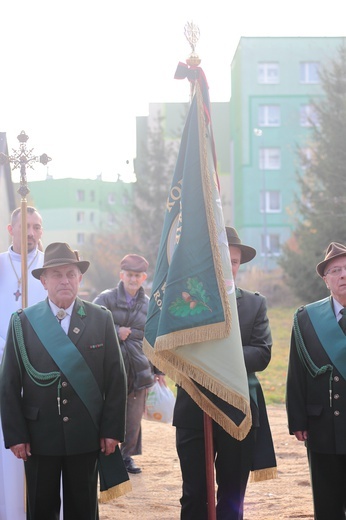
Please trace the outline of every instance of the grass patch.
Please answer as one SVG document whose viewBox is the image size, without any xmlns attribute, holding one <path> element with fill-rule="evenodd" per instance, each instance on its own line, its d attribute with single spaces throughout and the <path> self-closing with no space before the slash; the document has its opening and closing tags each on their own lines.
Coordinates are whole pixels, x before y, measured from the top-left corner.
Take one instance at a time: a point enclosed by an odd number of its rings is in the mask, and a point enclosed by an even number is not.
<svg viewBox="0 0 346 520">
<path fill-rule="evenodd" d="M 273 338 L 272 356 L 271 361 L 266 370 L 257 374 L 262 386 L 267 404 L 283 404 L 285 401 L 285 389 L 287 374 L 288 361 L 290 341 L 293 318 L 296 307 L 290 308 L 281 307 L 277 308 L 268 309 L 268 315 Z"/>
</svg>

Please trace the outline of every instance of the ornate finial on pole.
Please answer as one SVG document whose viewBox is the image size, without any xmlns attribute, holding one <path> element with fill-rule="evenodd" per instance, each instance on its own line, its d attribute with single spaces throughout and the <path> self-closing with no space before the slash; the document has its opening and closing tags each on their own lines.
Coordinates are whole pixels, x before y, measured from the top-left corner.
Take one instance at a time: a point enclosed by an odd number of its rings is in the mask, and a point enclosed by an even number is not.
<svg viewBox="0 0 346 520">
<path fill-rule="evenodd" d="M 36 156 L 32 155 L 32 149 L 27 150 L 26 145 L 27 141 L 29 138 L 23 130 L 17 137 L 20 144 L 18 151 L 12 149 L 13 155 L 8 156 L 0 152 L 0 163 L 4 163 L 7 162 L 13 165 L 13 169 L 20 168 L 20 186 L 17 191 L 21 196 L 21 262 L 22 284 L 22 304 L 23 308 L 27 306 L 27 203 L 26 196 L 30 191 L 27 185 L 26 167 L 29 167 L 33 169 L 33 164 L 35 161 L 45 165 L 52 159 L 43 153 L 41 156 Z"/>
<path fill-rule="evenodd" d="M 195 51 L 196 45 L 199 39 L 200 35 L 200 31 L 198 26 L 192 22 L 187 22 L 184 28 L 184 32 L 185 36 L 189 43 L 191 47 L 192 51 L 190 55 L 186 60 L 186 63 L 190 66 L 197 66 L 202 62 L 198 55 Z"/>
<path fill-rule="evenodd" d="M 186 64 L 190 67 L 198 67 L 201 62 L 201 60 L 195 50 L 198 41 L 200 36 L 200 31 L 198 26 L 192 22 L 187 22 L 184 28 L 184 32 L 185 36 L 189 43 L 191 47 L 192 52 L 186 60 Z M 193 98 L 195 86 L 194 82 L 190 80 L 190 104 Z"/>
</svg>

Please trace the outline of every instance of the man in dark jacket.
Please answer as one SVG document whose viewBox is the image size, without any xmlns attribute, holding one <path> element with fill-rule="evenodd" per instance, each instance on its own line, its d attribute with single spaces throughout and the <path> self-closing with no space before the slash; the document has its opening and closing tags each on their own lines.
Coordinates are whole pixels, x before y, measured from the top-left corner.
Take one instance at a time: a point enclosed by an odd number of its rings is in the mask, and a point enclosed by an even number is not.
<svg viewBox="0 0 346 520">
<path fill-rule="evenodd" d="M 141 468 L 136 465 L 132 457 L 142 453 L 141 421 L 145 406 L 146 389 L 153 385 L 155 377 L 161 384 L 165 384 L 161 374 L 154 375 L 152 366 L 142 350 L 143 340 L 149 300 L 142 286 L 147 277 L 148 261 L 143 257 L 136 254 L 128 254 L 121 260 L 120 269 L 120 281 L 115 288 L 103 291 L 93 302 L 104 306 L 111 311 L 116 329 L 118 335 L 126 369 L 128 384 L 128 392 L 125 439 L 121 446 L 121 451 L 128 473 L 141 473 Z"/>
<path fill-rule="evenodd" d="M 251 469 L 255 470 L 254 480 L 262 480 L 276 477 L 276 462 L 263 394 L 260 384 L 254 372 L 265 370 L 270 360 L 272 343 L 265 298 L 258 293 L 253 293 L 237 288 L 236 293 L 240 329 L 246 367 L 249 380 L 253 426 L 244 441 L 238 441 L 232 437 L 213 421 L 213 436 L 217 490 L 217 520 L 242 520 L 244 498 L 248 479 Z M 183 495 L 181 499 L 181 520 L 207 520 L 205 453 L 203 423 L 203 412 L 186 392 L 178 386 L 173 422 L 176 427 L 176 436 L 177 450 L 180 461 L 183 481 Z M 242 244 L 235 228 L 225 227 L 231 256 L 233 277 L 235 281 L 240 265 L 250 261 L 256 254 L 255 248 Z"/>
<path fill-rule="evenodd" d="M 345 314 L 346 302 L 346 246 L 333 241 L 327 248 L 324 260 L 319 263 L 316 268 L 318 275 L 322 277 L 330 293 L 329 297 L 299 308 L 294 316 L 287 382 L 287 407 L 289 430 L 290 434 L 294 434 L 297 440 L 305 442 L 310 469 L 315 516 L 315 520 L 339 520 L 346 518 L 346 340 Z"/>
<path fill-rule="evenodd" d="M 60 502 L 60 479 L 62 474 L 64 520 L 98 520 L 97 490 L 100 450 L 112 459 L 118 444 L 124 437 L 126 401 L 126 377 L 121 353 L 117 343 L 112 317 L 108 310 L 79 299 L 77 293 L 83 275 L 89 266 L 89 261 L 80 261 L 77 254 L 66 243 L 53 243 L 46 248 L 43 267 L 32 270 L 32 275 L 41 281 L 48 294 L 48 299 L 12 315 L 3 358 L 0 381 L 1 413 L 5 444 L 17 458 L 24 460 L 27 485 L 27 518 L 31 520 L 55 520 L 59 518 Z M 120 462 L 115 462 L 114 470 L 125 471 L 120 454 Z"/>
</svg>

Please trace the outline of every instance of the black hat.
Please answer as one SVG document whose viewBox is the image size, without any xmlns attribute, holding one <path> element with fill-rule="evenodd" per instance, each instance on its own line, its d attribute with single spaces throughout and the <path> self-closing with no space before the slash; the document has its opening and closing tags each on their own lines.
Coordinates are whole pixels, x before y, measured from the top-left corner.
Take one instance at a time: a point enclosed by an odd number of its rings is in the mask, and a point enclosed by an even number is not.
<svg viewBox="0 0 346 520">
<path fill-rule="evenodd" d="M 335 258 L 342 256 L 346 256 L 346 246 L 336 242 L 331 242 L 326 250 L 325 259 L 316 266 L 316 270 L 318 274 L 322 277 L 324 276 L 325 268 L 328 262 Z"/>
<path fill-rule="evenodd" d="M 237 232 L 234 227 L 226 227 L 226 233 L 229 246 L 233 246 L 238 247 L 241 251 L 241 264 L 247 263 L 253 259 L 256 255 L 256 250 L 250 246 L 242 244 Z"/>
<path fill-rule="evenodd" d="M 39 279 L 45 269 L 53 267 L 68 265 L 77 265 L 83 275 L 86 272 L 90 264 L 90 261 L 80 261 L 79 256 L 77 251 L 73 251 L 67 243 L 58 243 L 53 243 L 47 246 L 44 255 L 44 263 L 42 267 L 33 270 L 32 274 L 35 278 Z"/>
</svg>

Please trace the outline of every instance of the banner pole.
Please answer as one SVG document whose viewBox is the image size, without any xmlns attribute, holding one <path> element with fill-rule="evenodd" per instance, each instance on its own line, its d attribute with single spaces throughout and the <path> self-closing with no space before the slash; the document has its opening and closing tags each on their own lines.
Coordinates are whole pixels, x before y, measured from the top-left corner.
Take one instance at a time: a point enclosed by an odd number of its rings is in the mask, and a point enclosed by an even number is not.
<svg viewBox="0 0 346 520">
<path fill-rule="evenodd" d="M 214 463 L 213 431 L 212 420 L 210 416 L 203 412 L 204 422 L 205 457 L 206 477 L 207 491 L 207 502 L 208 520 L 216 520 L 215 493 Z"/>
</svg>

